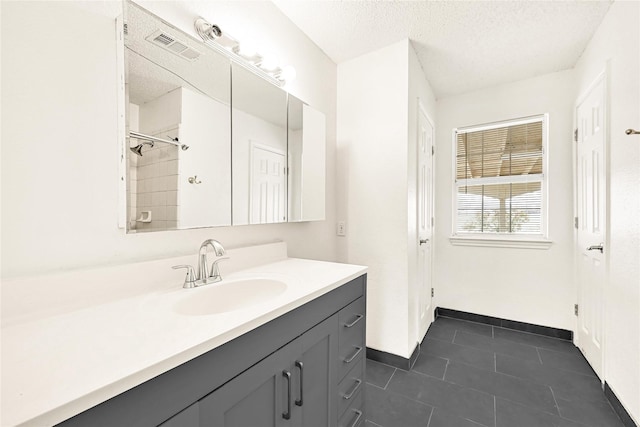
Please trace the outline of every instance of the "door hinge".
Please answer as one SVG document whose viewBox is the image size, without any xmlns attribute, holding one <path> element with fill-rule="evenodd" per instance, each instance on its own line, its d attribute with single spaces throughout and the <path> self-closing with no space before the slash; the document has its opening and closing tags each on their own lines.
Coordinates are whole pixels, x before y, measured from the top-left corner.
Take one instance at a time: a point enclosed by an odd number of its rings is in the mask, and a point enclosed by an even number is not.
<svg viewBox="0 0 640 427">
<path fill-rule="evenodd" d="M 431 149 L 432 153 L 432 156 L 435 155 L 435 149 L 433 145 L 432 147 L 432 151 Z"/>
<path fill-rule="evenodd" d="M 434 217 L 431 217 L 431 227 L 434 227 Z"/>
<path fill-rule="evenodd" d="M 579 306 L 578 304 L 574 304 L 574 315 L 577 316 L 578 316 L 579 312 Z"/>
<path fill-rule="evenodd" d="M 431 288 L 431 297 L 434 297 L 434 288 Z"/>
<path fill-rule="evenodd" d="M 578 142 L 578 129 L 577 127 L 574 131 L 574 142 Z"/>
<path fill-rule="evenodd" d="M 579 219 L 578 217 L 574 217 L 574 228 L 577 229 L 579 228 Z"/>
</svg>

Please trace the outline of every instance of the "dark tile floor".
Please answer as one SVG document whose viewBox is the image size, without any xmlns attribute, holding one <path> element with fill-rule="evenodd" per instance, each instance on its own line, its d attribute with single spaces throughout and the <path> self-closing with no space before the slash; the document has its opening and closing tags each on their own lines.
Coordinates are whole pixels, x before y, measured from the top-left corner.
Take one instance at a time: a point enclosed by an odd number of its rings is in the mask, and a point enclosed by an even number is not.
<svg viewBox="0 0 640 427">
<path fill-rule="evenodd" d="M 491 427 L 622 427 L 621 422 L 604 396 L 598 379 L 576 347 L 567 341 L 470 322 L 440 317 L 432 324 L 421 346 L 421 352 L 412 369 L 406 371 L 367 359 L 366 427 L 476 427 L 480 426 Z"/>
</svg>

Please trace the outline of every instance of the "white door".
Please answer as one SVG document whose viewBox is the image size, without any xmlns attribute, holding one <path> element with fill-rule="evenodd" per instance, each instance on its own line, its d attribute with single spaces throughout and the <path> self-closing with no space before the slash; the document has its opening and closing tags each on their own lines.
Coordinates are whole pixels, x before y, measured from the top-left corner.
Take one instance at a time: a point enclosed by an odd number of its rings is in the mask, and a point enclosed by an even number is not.
<svg viewBox="0 0 640 427">
<path fill-rule="evenodd" d="M 286 178 L 285 169 L 286 165 L 285 154 L 269 147 L 252 144 L 251 161 L 250 220 L 250 224 L 278 223 L 286 221 Z"/>
<path fill-rule="evenodd" d="M 434 128 L 420 102 L 418 116 L 417 173 L 418 177 L 417 190 L 418 249 L 418 263 L 419 303 L 419 333 L 420 338 L 424 337 L 433 319 L 432 294 L 432 228 L 433 206 L 433 154 Z"/>
<path fill-rule="evenodd" d="M 603 321 L 605 272 L 606 268 L 605 257 L 605 214 L 606 210 L 605 129 L 605 80 L 603 76 L 591 88 L 578 104 L 576 114 L 577 131 L 576 146 L 576 203 L 578 218 L 577 236 L 576 240 L 578 292 L 578 325 L 577 344 L 596 373 L 602 378 L 603 368 Z"/>
</svg>

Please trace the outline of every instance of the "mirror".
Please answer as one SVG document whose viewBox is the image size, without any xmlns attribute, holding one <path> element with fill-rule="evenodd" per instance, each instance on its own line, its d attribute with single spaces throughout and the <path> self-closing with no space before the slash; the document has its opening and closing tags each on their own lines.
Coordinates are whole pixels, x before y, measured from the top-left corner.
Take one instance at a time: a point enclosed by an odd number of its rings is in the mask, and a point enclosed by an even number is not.
<svg viewBox="0 0 640 427">
<path fill-rule="evenodd" d="M 324 114 L 314 109 L 295 97 L 289 95 L 288 100 L 288 168 L 289 172 L 288 181 L 289 195 L 288 202 L 288 214 L 289 222 L 295 222 L 319 220 L 325 220 L 325 163 L 326 123 Z"/>
<path fill-rule="evenodd" d="M 286 176 L 287 134 L 287 93 L 238 64 L 232 63 L 232 123 L 233 225 L 276 223 L 287 221 L 287 180 Z"/>
<path fill-rule="evenodd" d="M 124 57 L 125 61 L 126 125 L 125 151 L 127 158 L 127 232 L 140 232 L 231 225 L 231 102 L 230 60 L 199 41 L 186 34 L 133 3 L 125 1 Z"/>
</svg>

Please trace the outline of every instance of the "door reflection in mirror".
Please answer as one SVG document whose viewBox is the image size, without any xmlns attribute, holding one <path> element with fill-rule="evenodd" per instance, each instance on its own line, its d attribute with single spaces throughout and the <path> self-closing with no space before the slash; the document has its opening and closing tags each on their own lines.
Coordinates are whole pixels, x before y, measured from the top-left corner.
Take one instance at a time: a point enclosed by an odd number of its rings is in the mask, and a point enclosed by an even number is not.
<svg viewBox="0 0 640 427">
<path fill-rule="evenodd" d="M 286 201 L 287 197 L 286 163 L 287 143 L 287 93 L 239 65 L 232 63 L 232 119 L 233 225 L 274 223 L 287 221 Z"/>
</svg>

